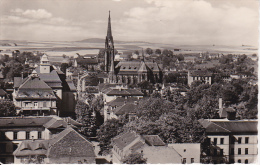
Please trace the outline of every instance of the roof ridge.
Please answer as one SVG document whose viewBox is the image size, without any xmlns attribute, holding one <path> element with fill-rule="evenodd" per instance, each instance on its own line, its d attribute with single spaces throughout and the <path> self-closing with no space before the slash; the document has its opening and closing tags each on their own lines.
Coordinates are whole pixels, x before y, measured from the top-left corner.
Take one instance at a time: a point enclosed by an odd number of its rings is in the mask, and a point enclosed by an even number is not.
<svg viewBox="0 0 260 165">
<path fill-rule="evenodd" d="M 211 122 L 211 124 L 213 124 L 229 132 L 231 132 L 231 131 L 221 126 L 216 124 L 215 122 Z M 209 123 L 209 125 L 210 125 L 210 124 Z"/>
</svg>

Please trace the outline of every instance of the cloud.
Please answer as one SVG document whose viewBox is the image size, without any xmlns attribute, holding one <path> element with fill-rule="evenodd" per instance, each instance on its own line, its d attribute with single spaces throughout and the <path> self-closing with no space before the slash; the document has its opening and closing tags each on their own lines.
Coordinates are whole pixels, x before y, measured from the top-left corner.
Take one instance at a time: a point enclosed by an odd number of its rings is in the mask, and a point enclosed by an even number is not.
<svg viewBox="0 0 260 165">
<path fill-rule="evenodd" d="M 159 0 L 146 0 L 149 5 L 146 7 L 135 7 L 124 13 L 124 18 L 117 23 L 119 27 L 117 30 L 123 37 L 129 37 L 134 36 L 140 40 L 159 41 L 157 40 L 179 44 L 240 44 L 244 43 L 253 44 L 257 44 L 258 24 L 258 11 L 243 7 L 238 7 L 231 4 L 222 5 L 217 7 L 213 6 L 209 2 L 200 0 L 194 1 L 181 1 Z"/>
<path fill-rule="evenodd" d="M 52 14 L 43 9 L 40 9 L 36 10 L 27 10 L 22 13 L 22 15 L 23 15 L 30 18 L 39 19 L 44 19 L 51 18 L 52 16 Z"/>
<path fill-rule="evenodd" d="M 38 19 L 45 19 L 53 17 L 51 16 L 53 15 L 49 12 L 48 12 L 44 9 L 30 10 L 32 9 L 25 10 L 25 11 L 19 8 L 15 8 L 17 9 L 12 9 L 11 12 L 18 16 L 21 16 L 29 18 Z"/>
</svg>

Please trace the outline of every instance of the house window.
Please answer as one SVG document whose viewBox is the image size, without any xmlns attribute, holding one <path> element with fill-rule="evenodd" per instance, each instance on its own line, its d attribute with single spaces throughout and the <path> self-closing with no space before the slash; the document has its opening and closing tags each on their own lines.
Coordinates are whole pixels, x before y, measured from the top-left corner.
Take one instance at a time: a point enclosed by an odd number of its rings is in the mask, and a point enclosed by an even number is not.
<svg viewBox="0 0 260 165">
<path fill-rule="evenodd" d="M 43 107 L 47 107 L 47 104 L 45 100 L 43 103 Z"/>
<path fill-rule="evenodd" d="M 245 164 L 248 164 L 248 159 L 246 159 L 245 162 Z"/>
<path fill-rule="evenodd" d="M 238 163 L 241 163 L 241 159 L 238 159 Z"/>
<path fill-rule="evenodd" d="M 248 148 L 245 148 L 245 155 L 248 155 Z"/>
<path fill-rule="evenodd" d="M 184 152 L 186 152 L 186 149 L 184 149 Z"/>
<path fill-rule="evenodd" d="M 238 155 L 241 155 L 241 148 L 238 148 Z"/>
<path fill-rule="evenodd" d="M 249 137 L 246 137 L 245 140 L 245 144 L 248 144 L 249 142 Z"/>
<path fill-rule="evenodd" d="M 224 144 L 224 138 L 221 138 L 221 142 L 219 143 Z"/>
<path fill-rule="evenodd" d="M 191 158 L 191 163 L 194 163 L 194 158 Z"/>
<path fill-rule="evenodd" d="M 183 158 L 183 164 L 186 164 L 186 158 Z"/>
<path fill-rule="evenodd" d="M 34 107 L 38 107 L 38 102 L 34 102 Z"/>
<path fill-rule="evenodd" d="M 223 153 L 223 149 L 220 149 L 220 154 L 222 157 Z"/>
<path fill-rule="evenodd" d="M 40 131 L 38 131 L 38 139 L 42 139 L 42 132 Z"/>
<path fill-rule="evenodd" d="M 217 138 L 214 138 L 214 145 L 217 145 Z"/>
<path fill-rule="evenodd" d="M 26 139 L 30 139 L 30 132 L 26 132 Z"/>
<path fill-rule="evenodd" d="M 238 144 L 241 144 L 242 138 L 240 136 L 238 139 Z"/>
<path fill-rule="evenodd" d="M 17 132 L 14 132 L 13 137 L 14 140 L 17 139 Z"/>
<path fill-rule="evenodd" d="M 231 148 L 231 153 L 229 154 L 234 155 L 234 148 Z"/>
</svg>

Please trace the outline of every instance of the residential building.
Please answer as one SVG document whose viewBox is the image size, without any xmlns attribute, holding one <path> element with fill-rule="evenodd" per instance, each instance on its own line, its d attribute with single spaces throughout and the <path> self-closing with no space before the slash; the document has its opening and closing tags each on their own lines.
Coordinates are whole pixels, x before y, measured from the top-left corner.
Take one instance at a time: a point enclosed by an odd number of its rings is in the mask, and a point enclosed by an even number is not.
<svg viewBox="0 0 260 165">
<path fill-rule="evenodd" d="M 142 90 L 136 89 L 130 89 L 126 87 L 118 86 L 113 87 L 103 88 L 104 89 L 100 90 L 100 94 L 104 95 L 103 96 L 103 98 L 104 102 L 108 102 L 107 103 L 113 100 L 114 100 L 119 97 L 123 97 L 126 98 L 131 97 L 140 98 L 138 99 L 143 98 L 144 94 L 140 91 Z"/>
<path fill-rule="evenodd" d="M 43 140 L 24 140 L 14 152 L 15 160 L 14 158 L 14 163 L 17 164 L 24 163 L 22 164 L 35 163 L 40 163 L 49 164 L 47 163 L 56 164 L 73 164 L 77 163 L 78 164 L 82 163 L 87 164 L 92 164 L 96 163 L 95 159 L 95 155 L 94 151 L 93 144 L 90 142 L 71 127 L 69 126 L 51 139 Z"/>
<path fill-rule="evenodd" d="M 81 126 L 81 124 L 75 121 L 70 118 L 61 118 L 57 116 L 35 116 L 25 117 L 0 117 L 0 162 L 9 164 L 14 162 L 14 158 L 13 153 L 21 143 L 25 140 L 46 140 L 50 139 L 55 136 L 63 130 L 69 126 L 76 127 L 74 128 Z"/>
<path fill-rule="evenodd" d="M 200 80 L 205 83 L 211 84 L 212 82 L 212 73 L 209 72 L 205 70 L 195 70 L 191 71 L 188 71 L 188 85 L 190 86 L 192 83 L 193 82 L 197 80 Z"/>
<path fill-rule="evenodd" d="M 133 131 L 129 132 L 123 133 L 115 137 L 112 141 L 113 149 L 112 148 L 113 159 L 113 163 L 118 163 L 122 164 L 125 157 L 126 158 L 129 154 L 134 153 L 142 153 L 144 158 L 147 158 L 147 163 L 154 164 L 160 164 L 158 163 L 164 164 L 168 163 L 169 164 L 181 164 L 182 162 L 182 157 L 176 150 L 171 147 L 167 147 L 163 141 L 162 141 L 158 135 L 139 135 Z"/>
<path fill-rule="evenodd" d="M 175 149 L 182 157 L 182 163 L 185 164 L 200 163 L 200 156 L 201 150 L 200 143 L 172 143 L 167 145 L 169 146 L 167 147 L 171 147 Z"/>
<path fill-rule="evenodd" d="M 258 120 L 241 120 L 219 119 L 200 119 L 199 121 L 206 130 L 206 132 L 209 144 L 215 146 L 213 151 L 211 150 L 208 151 L 208 156 L 212 156 L 214 163 L 225 163 L 223 162 L 232 163 L 242 163 L 246 164 L 251 163 L 255 163 L 257 159 L 258 155 L 257 149 L 258 143 L 258 135 L 257 137 L 258 131 L 257 127 L 258 123 Z"/>
<path fill-rule="evenodd" d="M 19 107 L 18 112 L 19 113 L 20 112 L 24 114 L 37 114 L 41 115 L 46 114 L 57 114 L 57 107 L 56 102 L 57 104 L 57 99 L 52 89 L 43 81 L 36 75 L 32 75 L 25 79 L 21 84 L 18 89 L 14 91 L 13 95 L 14 103 L 16 107 Z"/>
<path fill-rule="evenodd" d="M 94 57 L 86 58 L 82 57 L 84 56 L 80 56 L 74 59 L 74 67 L 79 67 L 86 68 L 86 70 L 91 71 L 95 71 L 99 69 L 99 66 L 98 59 Z"/>
<path fill-rule="evenodd" d="M 19 77 L 14 77 L 14 85 L 13 98 L 15 105 L 19 107 L 23 111 L 24 110 L 29 111 L 30 114 L 39 114 L 43 111 L 48 111 L 48 114 L 55 114 L 63 116 L 72 115 L 74 114 L 74 110 L 76 102 L 76 89 L 72 81 L 66 78 L 65 74 L 61 71 L 57 70 L 51 65 L 47 55 L 44 54 L 41 59 L 41 63 L 27 78 Z"/>
</svg>

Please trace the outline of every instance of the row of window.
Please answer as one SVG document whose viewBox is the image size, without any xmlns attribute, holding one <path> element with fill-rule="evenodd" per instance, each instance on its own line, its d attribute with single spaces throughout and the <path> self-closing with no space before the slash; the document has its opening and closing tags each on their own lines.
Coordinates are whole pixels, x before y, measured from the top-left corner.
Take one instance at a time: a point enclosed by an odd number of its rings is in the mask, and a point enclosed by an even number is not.
<svg viewBox="0 0 260 165">
<path fill-rule="evenodd" d="M 242 137 L 238 137 L 237 142 L 239 143 L 237 144 L 242 144 Z M 249 142 L 249 137 L 245 137 L 245 141 L 244 139 L 245 144 L 248 144 Z M 235 137 L 232 137 L 231 140 L 231 144 L 234 144 L 236 140 Z M 218 138 L 214 138 L 214 145 L 217 145 L 218 143 Z M 220 144 L 224 144 L 224 138 L 220 138 Z M 208 138 L 208 142 L 210 142 L 210 138 Z"/>
<path fill-rule="evenodd" d="M 0 139 L 6 139 L 5 133 L 4 132 L 0 132 Z M 13 139 L 16 140 L 18 139 L 18 132 L 13 132 Z M 26 131 L 25 139 L 30 139 L 30 132 L 28 131 Z M 40 131 L 38 131 L 38 139 L 42 139 L 42 132 Z"/>
<path fill-rule="evenodd" d="M 242 140 L 243 142 L 242 138 L 243 139 L 242 137 L 238 137 L 237 140 L 238 144 L 242 144 Z M 247 144 L 249 143 L 249 137 L 245 137 L 244 143 Z M 231 144 L 234 144 L 236 140 L 235 137 L 232 137 L 231 140 Z"/>
<path fill-rule="evenodd" d="M 184 157 L 182 163 L 185 164 L 187 163 L 187 159 L 185 158 Z M 194 158 L 191 158 L 191 163 L 194 163 Z"/>
<path fill-rule="evenodd" d="M 246 164 L 250 163 L 249 162 L 248 159 L 245 159 L 244 162 Z M 241 159 L 239 159 L 238 158 L 237 163 L 242 163 Z M 234 163 L 236 162 L 232 159 L 231 158 L 230 163 Z"/>
<path fill-rule="evenodd" d="M 234 155 L 234 148 L 231 148 L 230 155 Z M 247 148 L 245 148 L 245 155 L 248 155 L 249 149 Z M 241 155 L 241 148 L 238 148 L 238 155 Z"/>
</svg>

